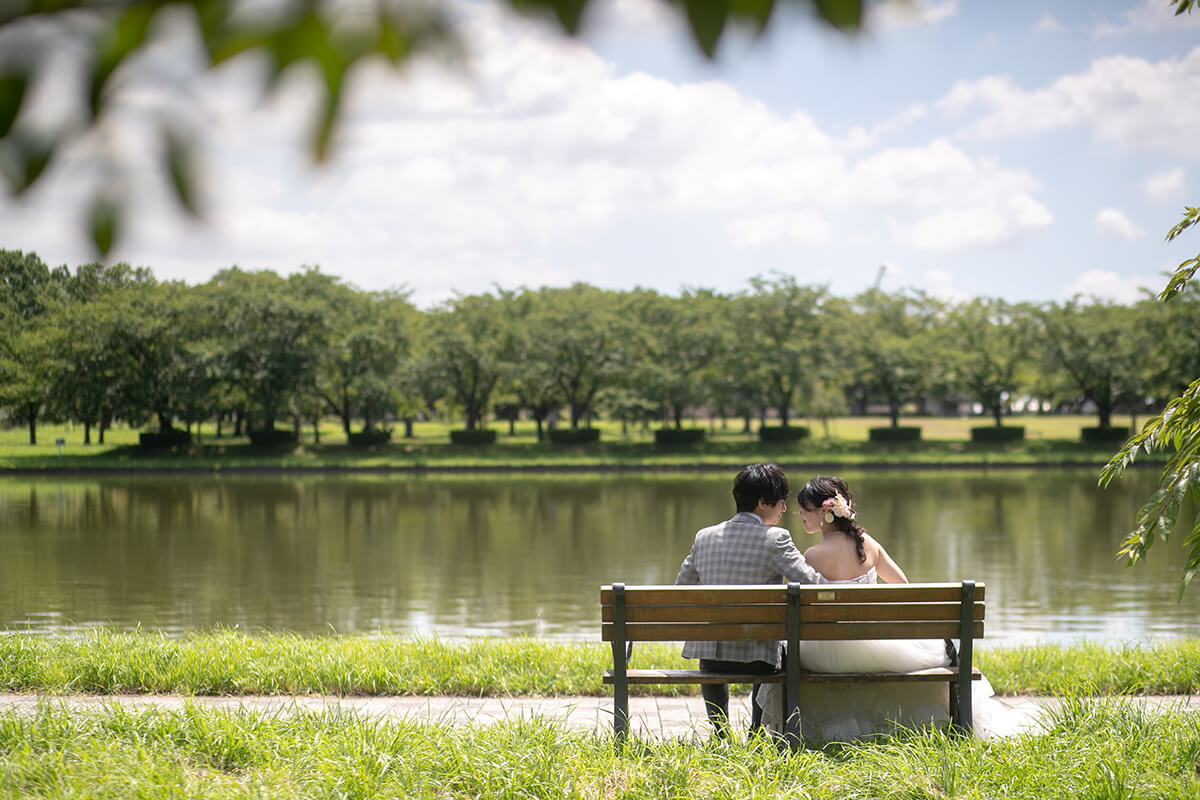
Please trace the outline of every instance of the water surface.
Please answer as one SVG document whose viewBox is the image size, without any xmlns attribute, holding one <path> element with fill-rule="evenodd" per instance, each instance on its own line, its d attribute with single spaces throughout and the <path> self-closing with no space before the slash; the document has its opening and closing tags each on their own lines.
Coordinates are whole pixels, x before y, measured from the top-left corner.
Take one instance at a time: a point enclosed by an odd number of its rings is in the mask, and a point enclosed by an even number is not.
<svg viewBox="0 0 1200 800">
<path fill-rule="evenodd" d="M 408 633 L 450 637 L 487 635 L 597 638 L 598 586 L 604 582 L 670 583 L 697 529 L 732 515 L 731 474 L 624 474 L 595 476 L 295 476 L 40 478 L 0 478 L 0 629 L 67 633 L 96 626 L 178 632 L 224 626 L 256 631 Z M 1147 562 L 1129 569 L 1114 556 L 1139 507 L 1157 482 L 1154 470 L 1132 472 L 1115 488 L 1099 490 L 1092 470 L 894 471 L 845 473 L 859 500 L 859 518 L 916 581 L 975 579 L 988 584 L 988 642 L 1076 639 L 1130 640 L 1200 635 L 1200 589 L 1177 602 L 1182 536 L 1156 546 Z M 785 520 L 802 549 L 807 540 L 796 516 Z"/>
</svg>

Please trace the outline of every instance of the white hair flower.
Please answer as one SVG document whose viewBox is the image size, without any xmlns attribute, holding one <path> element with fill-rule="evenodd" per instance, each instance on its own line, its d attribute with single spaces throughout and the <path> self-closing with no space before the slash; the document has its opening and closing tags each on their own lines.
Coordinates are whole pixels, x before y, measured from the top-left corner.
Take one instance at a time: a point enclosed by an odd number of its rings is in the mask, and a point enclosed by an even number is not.
<svg viewBox="0 0 1200 800">
<path fill-rule="evenodd" d="M 836 493 L 834 496 L 827 499 L 821 504 L 824 511 L 824 521 L 827 523 L 832 523 L 835 517 L 854 520 L 854 513 L 848 502 L 840 493 Z"/>
</svg>

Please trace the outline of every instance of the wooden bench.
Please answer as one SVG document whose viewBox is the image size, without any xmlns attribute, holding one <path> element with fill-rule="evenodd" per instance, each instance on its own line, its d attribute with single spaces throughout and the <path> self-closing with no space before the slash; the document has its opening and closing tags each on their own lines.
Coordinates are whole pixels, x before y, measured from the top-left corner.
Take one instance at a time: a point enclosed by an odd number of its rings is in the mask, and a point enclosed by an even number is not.
<svg viewBox="0 0 1200 800">
<path fill-rule="evenodd" d="M 603 682 L 614 686 L 614 734 L 621 740 L 629 731 L 628 690 L 629 685 L 659 684 L 784 683 L 785 735 L 793 746 L 800 744 L 798 701 L 801 682 L 943 681 L 949 683 L 951 722 L 957 728 L 968 733 L 972 728 L 971 682 L 981 676 L 972 663 L 973 640 L 983 636 L 984 585 L 965 580 L 960 583 L 936 583 L 885 585 L 767 585 L 763 586 L 671 585 L 628 586 L 618 583 L 601 587 L 602 639 L 612 643 L 613 668 L 604 672 Z M 818 673 L 800 669 L 797 642 L 893 639 L 940 639 L 959 638 L 958 665 L 903 673 Z M 788 643 L 784 669 L 772 675 L 712 673 L 699 670 L 628 669 L 634 641 L 783 641 Z"/>
</svg>

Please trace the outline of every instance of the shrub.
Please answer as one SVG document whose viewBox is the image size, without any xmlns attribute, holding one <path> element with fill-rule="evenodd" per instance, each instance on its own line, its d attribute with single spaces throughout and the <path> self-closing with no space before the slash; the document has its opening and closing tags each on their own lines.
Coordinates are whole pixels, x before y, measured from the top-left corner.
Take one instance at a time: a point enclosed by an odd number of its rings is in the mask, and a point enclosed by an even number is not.
<svg viewBox="0 0 1200 800">
<path fill-rule="evenodd" d="M 145 448 L 165 448 L 191 444 L 191 435 L 187 430 L 173 429 L 165 432 L 148 432 L 139 434 L 139 446 Z"/>
<path fill-rule="evenodd" d="M 549 440 L 556 444 L 563 444 L 568 445 L 596 443 L 600 437 L 600 428 L 581 428 L 573 430 L 569 428 L 561 428 L 548 431 Z"/>
<path fill-rule="evenodd" d="M 249 431 L 248 435 L 251 445 L 262 447 L 290 445 L 297 444 L 298 436 L 295 431 L 288 429 L 273 429 L 269 430 Z"/>
<path fill-rule="evenodd" d="M 971 441 L 979 443 L 1002 443 L 1023 440 L 1025 436 L 1025 428 L 1021 426 L 991 426 L 971 427 Z"/>
<path fill-rule="evenodd" d="M 873 442 L 888 443 L 915 442 L 921 440 L 921 428 L 914 426 L 902 426 L 896 427 L 889 426 L 885 427 L 875 427 L 869 429 L 869 440 Z"/>
<path fill-rule="evenodd" d="M 456 445 L 481 446 L 490 445 L 495 443 L 497 434 L 495 430 L 487 429 L 477 429 L 475 430 L 451 430 L 450 433 L 451 442 Z"/>
<path fill-rule="evenodd" d="M 759 429 L 758 433 L 760 440 L 765 443 L 781 443 L 797 441 L 809 437 L 811 433 L 810 428 L 803 426 L 764 426 Z"/>
<path fill-rule="evenodd" d="M 1109 427 L 1086 427 L 1081 429 L 1081 440 L 1086 443 L 1111 445 L 1116 444 L 1123 444 L 1130 435 L 1129 427 L 1111 426 Z"/>
<path fill-rule="evenodd" d="M 376 429 L 367 431 L 353 432 L 348 434 L 348 442 L 350 446 L 360 447 L 387 444 L 391 438 L 391 430 Z"/>
<path fill-rule="evenodd" d="M 706 437 L 706 430 L 702 428 L 686 428 L 682 429 L 670 428 L 656 429 L 654 433 L 656 445 L 672 446 L 697 444 L 705 442 Z"/>
</svg>

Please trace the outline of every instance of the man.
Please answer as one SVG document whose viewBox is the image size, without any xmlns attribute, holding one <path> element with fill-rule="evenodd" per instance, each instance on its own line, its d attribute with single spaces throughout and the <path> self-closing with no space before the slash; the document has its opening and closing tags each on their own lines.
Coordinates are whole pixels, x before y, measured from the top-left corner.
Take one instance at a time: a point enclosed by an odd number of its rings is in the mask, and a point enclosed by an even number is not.
<svg viewBox="0 0 1200 800">
<path fill-rule="evenodd" d="M 776 526 L 784 514 L 790 489 L 787 477 L 778 464 L 758 463 L 744 467 L 735 478 L 733 492 L 737 513 L 729 520 L 697 532 L 691 551 L 681 564 L 675 584 L 778 584 L 787 581 L 816 584 L 821 576 L 807 562 L 795 545 L 788 530 Z M 688 641 L 682 651 L 683 658 L 698 658 L 701 670 L 721 672 L 773 673 L 781 667 L 780 643 L 776 641 L 748 642 L 696 642 Z M 708 717 L 719 735 L 727 735 L 728 705 L 728 685 L 701 684 L 701 689 Z M 752 708 L 751 731 L 761 728 L 762 710 L 757 701 L 758 684 L 751 693 Z"/>
</svg>

